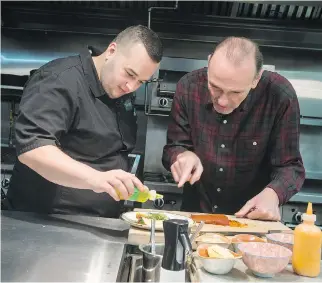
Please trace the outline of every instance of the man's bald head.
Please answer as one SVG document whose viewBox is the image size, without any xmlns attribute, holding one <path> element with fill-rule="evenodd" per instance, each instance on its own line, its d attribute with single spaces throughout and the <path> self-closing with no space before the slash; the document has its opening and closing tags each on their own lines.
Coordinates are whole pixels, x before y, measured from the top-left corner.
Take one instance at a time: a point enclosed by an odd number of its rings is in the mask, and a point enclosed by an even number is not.
<svg viewBox="0 0 322 283">
<path fill-rule="evenodd" d="M 256 75 L 260 74 L 263 64 L 263 56 L 259 49 L 258 45 L 256 43 L 249 39 L 241 37 L 228 37 L 219 42 L 215 48 L 214 53 L 218 51 L 225 55 L 227 59 L 233 63 L 234 65 L 238 66 L 250 60 L 254 62 Z"/>
<path fill-rule="evenodd" d="M 256 44 L 250 40 L 245 38 L 229 37 L 218 44 L 213 54 L 209 57 L 208 68 L 208 87 L 215 111 L 222 114 L 229 114 L 239 107 L 241 103 L 245 100 L 250 90 L 255 88 L 261 77 L 263 62 L 263 57 Z"/>
</svg>

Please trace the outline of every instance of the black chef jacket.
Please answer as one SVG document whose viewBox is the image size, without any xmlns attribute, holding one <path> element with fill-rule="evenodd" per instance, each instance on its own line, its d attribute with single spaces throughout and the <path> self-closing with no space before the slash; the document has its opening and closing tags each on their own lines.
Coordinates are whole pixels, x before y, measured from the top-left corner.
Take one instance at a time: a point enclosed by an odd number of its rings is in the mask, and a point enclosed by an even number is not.
<svg viewBox="0 0 322 283">
<path fill-rule="evenodd" d="M 100 82 L 89 50 L 85 49 L 80 55 L 54 60 L 41 67 L 30 78 L 25 86 L 16 123 L 17 155 L 21 154 L 41 146 L 54 145 L 58 147 L 65 153 L 74 159 L 100 171 L 105 171 L 115 169 L 129 170 L 128 155 L 134 147 L 136 141 L 137 121 L 131 94 L 118 99 L 110 99 L 105 92 Z M 13 172 L 7 197 L 15 210 L 49 213 L 85 214 L 109 217 L 118 217 L 122 203 L 114 201 L 107 193 L 96 193 L 91 190 L 74 189 L 55 184 L 47 180 L 17 160 Z M 97 55 L 92 49 L 92 55 Z"/>
</svg>

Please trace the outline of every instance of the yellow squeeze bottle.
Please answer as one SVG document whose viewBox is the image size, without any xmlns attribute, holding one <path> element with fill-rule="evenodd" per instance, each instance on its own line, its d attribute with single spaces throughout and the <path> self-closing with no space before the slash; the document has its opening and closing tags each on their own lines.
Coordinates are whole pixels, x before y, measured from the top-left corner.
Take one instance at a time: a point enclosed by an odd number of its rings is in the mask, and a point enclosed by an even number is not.
<svg viewBox="0 0 322 283">
<path fill-rule="evenodd" d="M 132 201 L 144 203 L 149 200 L 153 201 L 157 199 L 163 198 L 163 195 L 159 194 L 157 194 L 155 190 L 149 190 L 148 187 L 145 186 L 145 191 L 141 192 L 139 189 L 135 187 L 134 189 L 134 193 L 130 196 L 127 199 L 127 200 Z M 121 192 L 117 191 L 118 197 L 119 195 L 120 200 L 124 200 L 124 199 L 120 193 Z"/>
<path fill-rule="evenodd" d="M 317 227 L 314 223 L 316 220 L 316 216 L 312 210 L 312 203 L 308 203 L 307 212 L 302 215 L 303 222 L 296 227 L 294 231 L 294 244 L 293 249 L 292 264 L 294 272 L 300 275 L 310 277 L 316 277 L 320 274 L 321 256 L 322 233 L 319 227 Z"/>
</svg>

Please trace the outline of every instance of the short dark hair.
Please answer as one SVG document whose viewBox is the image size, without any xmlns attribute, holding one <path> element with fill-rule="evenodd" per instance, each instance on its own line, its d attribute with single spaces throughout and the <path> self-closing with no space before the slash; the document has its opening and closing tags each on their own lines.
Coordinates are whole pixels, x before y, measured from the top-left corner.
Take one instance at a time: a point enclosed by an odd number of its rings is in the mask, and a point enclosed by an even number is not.
<svg viewBox="0 0 322 283">
<path fill-rule="evenodd" d="M 140 25 L 132 26 L 127 28 L 121 32 L 115 37 L 113 41 L 121 45 L 130 43 L 139 42 L 143 44 L 149 56 L 154 62 L 158 63 L 161 61 L 163 54 L 163 48 L 162 43 L 160 39 L 156 33 L 147 27 Z"/>
<path fill-rule="evenodd" d="M 252 53 L 253 53 L 255 62 L 256 70 L 256 75 L 259 73 L 263 66 L 264 61 L 263 56 L 260 50 L 259 51 L 259 46 L 253 41 L 249 39 L 242 37 L 227 37 L 222 40 L 216 45 L 215 50 L 215 51 L 219 49 L 220 48 L 225 47 L 226 49 L 226 54 L 227 58 L 231 59 L 234 63 L 239 64 L 244 58 Z"/>
</svg>

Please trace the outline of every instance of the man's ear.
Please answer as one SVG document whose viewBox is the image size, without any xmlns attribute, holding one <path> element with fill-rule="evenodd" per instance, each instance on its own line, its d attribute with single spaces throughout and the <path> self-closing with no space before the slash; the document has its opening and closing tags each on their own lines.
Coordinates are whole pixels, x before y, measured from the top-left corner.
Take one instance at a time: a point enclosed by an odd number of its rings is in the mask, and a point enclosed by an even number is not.
<svg viewBox="0 0 322 283">
<path fill-rule="evenodd" d="M 213 55 L 213 53 L 212 53 L 208 55 L 208 66 Z"/>
<path fill-rule="evenodd" d="M 106 60 L 116 52 L 117 48 L 117 43 L 113 42 L 112 43 L 111 42 L 105 52 L 105 60 Z"/>
<path fill-rule="evenodd" d="M 256 88 L 257 85 L 261 78 L 262 74 L 264 70 L 262 68 L 259 73 L 258 73 L 254 79 L 251 87 L 252 89 Z"/>
</svg>

